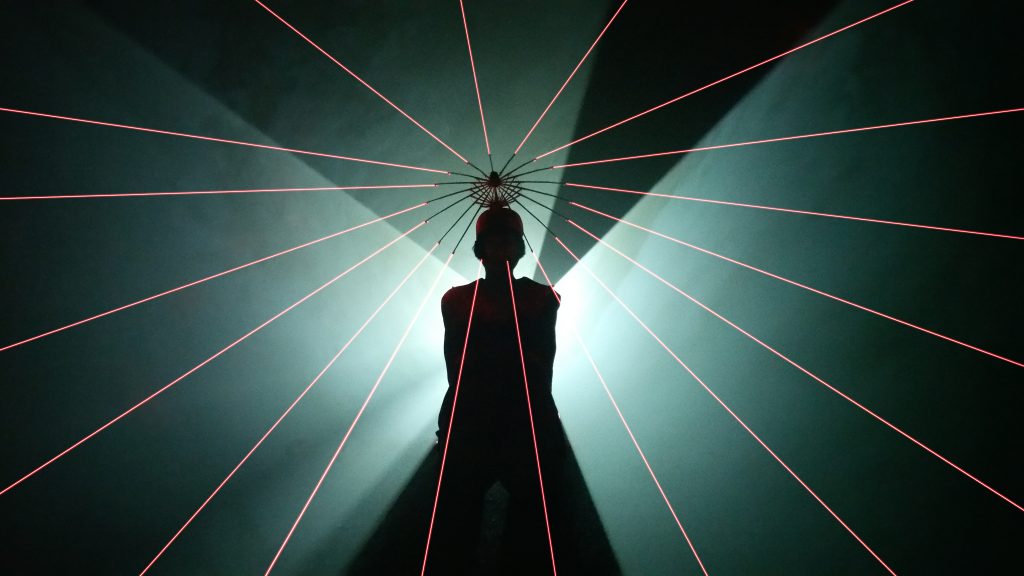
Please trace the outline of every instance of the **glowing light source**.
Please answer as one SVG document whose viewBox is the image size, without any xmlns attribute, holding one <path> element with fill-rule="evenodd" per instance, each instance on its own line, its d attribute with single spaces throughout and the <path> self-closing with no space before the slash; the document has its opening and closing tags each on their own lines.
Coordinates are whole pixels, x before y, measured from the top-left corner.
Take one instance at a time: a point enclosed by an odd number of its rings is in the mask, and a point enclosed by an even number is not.
<svg viewBox="0 0 1024 576">
<path fill-rule="evenodd" d="M 276 429 L 281 422 L 290 414 L 293 409 L 320 380 L 379 313 L 391 300 L 438 247 L 440 243 L 435 243 L 420 259 L 393 290 L 389 294 L 299 395 L 295 399 L 212 492 L 152 559 L 141 572 L 139 576 L 143 576 L 160 558 L 176 540 L 262 444 Z"/>
<path fill-rule="evenodd" d="M 188 283 L 150 296 L 48 331 L 7 345 L 0 348 L 0 352 L 8 350 L 25 344 L 69 329 L 86 323 L 133 307 L 208 281 L 301 249 L 346 234 L 350 232 L 427 205 L 427 201 L 417 204 L 384 216 L 379 217 L 349 228 L 293 247 Z"/>
<path fill-rule="evenodd" d="M 617 127 L 717 85 L 777 60 L 802 49 L 876 18 L 910 3 L 915 0 L 906 0 L 893 6 L 791 49 L 691 91 L 601 129 L 576 139 L 566 144 L 535 157 L 534 160 L 540 159 Z"/>
<path fill-rule="evenodd" d="M 990 492 L 1024 513 L 1024 507 L 1004 495 L 940 454 L 897 426 L 877 414 L 777 350 L 751 334 L 653 271 L 570 219 L 569 223 L 662 283 L 684 297 L 802 372 L 845 400 L 951 467 Z"/>
<path fill-rule="evenodd" d="M 312 491 L 267 568 L 265 576 L 269 575 L 275 566 L 302 519 L 348 440 L 353 430 L 361 418 L 366 408 L 403 345 L 442 275 L 447 268 L 455 253 L 451 253 L 435 277 L 387 362 L 357 413 Z"/>
<path fill-rule="evenodd" d="M 728 257 L 719 254 L 645 227 L 615 217 L 592 208 L 586 207 L 575 202 L 570 203 L 575 206 L 606 217 L 698 251 L 721 259 L 828 298 L 925 333 L 1014 365 L 1024 368 L 1024 363 L 1011 359 L 911 323 L 817 289 Z"/>
<path fill-rule="evenodd" d="M 674 520 L 694 556 L 704 575 L 709 575 L 687 532 L 681 522 L 675 509 L 661 485 L 643 450 L 640 446 L 600 371 L 597 366 L 589 349 L 584 342 L 575 325 L 572 325 L 572 330 L 576 339 L 583 351 L 611 402 L 614 409 L 625 428 L 630 438 Z M 555 297 L 560 303 L 560 299 L 551 281 L 535 252 L 531 250 L 533 256 Z"/>
<path fill-rule="evenodd" d="M 545 522 L 553 572 L 557 576 L 557 571 L 550 524 L 547 507 L 542 474 L 531 403 L 522 340 L 520 332 L 510 263 L 506 260 L 506 265 L 509 283 L 512 306 L 519 352 L 521 362 L 531 433 L 535 454 L 541 500 Z"/>
<path fill-rule="evenodd" d="M 141 407 L 237 345 L 318 293 L 399 241 L 418 228 L 427 223 L 421 222 L 411 228 L 322 285 L 287 307 L 217 352 L 134 405 L 92 432 L 85 436 L 0 491 L 0 496 L 5 494 L 26 480 L 30 478 Z"/>
<path fill-rule="evenodd" d="M 422 171 L 443 174 L 451 174 L 447 171 L 373 160 L 295 149 L 199 135 L 121 124 L 24 110 L 0 107 L 0 112 L 6 112 L 38 117 L 61 120 L 130 130 L 214 142 L 299 154 L 378 165 Z"/>
<path fill-rule="evenodd" d="M 670 356 L 696 380 L 701 387 L 761 445 L 811 496 L 866 550 L 893 576 L 896 576 L 894 571 L 837 515 L 778 455 L 726 404 L 682 360 L 640 318 L 584 263 L 558 237 L 554 238 L 588 274 L 651 336 L 655 339 Z"/>
<path fill-rule="evenodd" d="M 304 40 L 314 48 L 393 108 L 462 161 L 468 165 L 469 161 L 446 143 L 372 86 L 326 51 L 287 21 L 259 0 L 253 0 L 261 7 Z"/>
</svg>

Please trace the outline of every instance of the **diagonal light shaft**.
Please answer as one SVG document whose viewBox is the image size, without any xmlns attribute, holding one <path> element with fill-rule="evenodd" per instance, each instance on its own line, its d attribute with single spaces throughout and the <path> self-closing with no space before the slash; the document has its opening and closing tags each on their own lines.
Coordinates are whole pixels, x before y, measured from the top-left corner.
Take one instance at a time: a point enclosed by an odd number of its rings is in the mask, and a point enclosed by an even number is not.
<svg viewBox="0 0 1024 576">
<path fill-rule="evenodd" d="M 628 0 L 623 1 L 593 42 L 559 89 L 529 130 L 515 150 L 513 156 L 517 155 L 526 142 L 543 119 L 586 60 L 618 15 L 628 2 Z"/>
<path fill-rule="evenodd" d="M 357 413 L 312 491 L 299 513 L 265 572 L 264 576 L 268 576 L 274 568 L 284 550 L 341 452 L 383 379 L 386 375 L 433 292 L 439 280 L 447 268 L 454 254 L 452 252 L 438 272 L 392 353 L 386 364 Z"/>
<path fill-rule="evenodd" d="M 299 395 L 295 399 L 212 492 L 202 503 L 140 573 L 139 576 L 144 576 L 188 527 L 263 443 L 334 364 L 408 281 L 438 247 L 437 243 L 423 255 L 415 265 L 389 294 Z"/>
<path fill-rule="evenodd" d="M 631 428 L 625 418 L 596 363 L 589 349 L 583 340 L 576 326 L 571 325 L 574 335 L 611 402 L 614 409 L 627 432 L 631 440 L 682 535 L 699 565 L 704 576 L 709 575 L 693 543 L 683 525 L 673 505 L 669 499 L 644 452 L 637 441 Z M 556 299 L 561 302 L 559 297 L 549 277 L 535 252 L 530 250 L 536 262 Z"/>
<path fill-rule="evenodd" d="M 443 449 L 438 481 L 428 531 L 421 571 L 421 576 L 425 576 L 428 559 L 443 478 L 447 460 L 447 455 L 454 424 L 454 420 L 463 372 L 475 309 L 475 305 L 482 268 L 482 261 L 478 261 L 477 278 L 474 286 L 466 332 L 456 380 L 451 412 Z"/>
<path fill-rule="evenodd" d="M 485 118 L 475 64 L 470 38 L 463 0 L 460 0 L 460 7 L 470 61 L 473 78 L 483 131 L 486 149 L 488 156 L 491 156 L 491 151 Z"/>
<path fill-rule="evenodd" d="M 704 576 L 708 576 L 708 573 L 688 534 L 682 524 L 673 505 L 670 501 L 645 454 L 635 437 L 633 432 L 606 383 L 593 358 L 578 332 L 574 329 L 575 336 L 589 362 L 594 370 L 597 377 L 609 398 L 615 411 L 627 432 L 644 465 L 649 473 L 655 485 L 696 560 Z"/>
<path fill-rule="evenodd" d="M 389 189 L 436 188 L 438 184 L 406 184 L 402 185 L 380 185 L 320 187 L 277 188 L 182 191 L 123 193 L 80 194 L 70 195 L 0 196 L 0 201 L 50 200 L 67 199 L 89 199 L 114 198 L 177 196 L 216 195 L 251 194 L 258 193 L 292 193 L 318 191 L 378 190 Z"/>
<path fill-rule="evenodd" d="M 568 221 L 572 225 L 679 294 L 703 309 L 811 378 L 873 418 L 880 422 L 974 482 L 1024 513 L 1024 507 L 1004 495 L 937 452 L 897 426 L 877 414 L 788 357 L 748 332 L 634 259 L 573 221 Z"/>
<path fill-rule="evenodd" d="M 271 317 L 244 335 L 187 371 L 92 432 L 74 443 L 5 488 L 0 493 L 0 497 L 74 450 L 86 442 L 168 390 L 189 376 L 290 311 L 348 274 L 426 223 L 420 222 L 408 230 L 375 251 L 316 289 Z"/>
<path fill-rule="evenodd" d="M 509 283 L 514 322 L 515 326 L 524 384 L 524 388 L 529 418 L 531 435 L 534 448 L 539 487 L 552 565 L 553 575 L 557 576 L 557 570 L 550 523 L 542 473 L 534 421 L 525 360 L 516 304 L 510 263 L 506 261 L 507 274 Z"/>
<path fill-rule="evenodd" d="M 206 282 L 214 279 L 304 248 L 348 233 L 353 231 L 427 205 L 427 201 L 417 204 L 384 216 L 379 217 L 349 228 L 281 251 L 223 271 L 153 295 L 106 311 L 1 347 L 0 352 L 8 350 L 45 337 L 58 333 L 94 320 L 120 312 L 139 305 Z"/>
<path fill-rule="evenodd" d="M 821 497 L 801 478 L 713 391 L 651 329 L 584 263 L 556 236 L 556 240 L 591 277 L 651 336 L 655 339 L 669 355 L 697 381 L 699 385 L 755 439 L 810 495 L 891 575 L 896 576 L 894 572 L 841 517 L 829 507 Z"/>
<path fill-rule="evenodd" d="M 587 207 L 571 201 L 572 205 L 630 226 L 695 250 L 726 261 L 836 301 L 939 338 L 1019 367 L 1024 367 L 1024 363 L 1008 358 L 903 320 L 820 290 L 742 262 L 686 242 L 643 226 L 620 219 L 592 208 Z"/>
<path fill-rule="evenodd" d="M 468 160 L 393 102 L 334 57 L 295 27 L 259 0 L 254 0 L 257 4 L 336 65 L 351 76 L 424 132 L 458 158 L 464 163 L 469 164 Z"/>
<path fill-rule="evenodd" d="M 551 169 L 569 168 L 634 160 L 686 154 L 690 153 L 733 148 L 814 138 L 863 132 L 893 128 L 937 123 L 942 122 L 1024 112 L 1024 108 L 1020 107 L 993 111 L 958 115 L 853 128 L 819 132 L 725 144 L 707 146 L 660 152 L 556 165 L 552 165 Z"/>
<path fill-rule="evenodd" d="M 683 94 L 644 111 L 619 121 L 613 124 L 586 135 L 536 157 L 535 160 L 542 158 L 610 130 L 710 88 L 775 61 L 795 52 L 881 16 L 908 4 L 915 0 L 904 0 L 904 1 L 874 14 L 772 57 L 696 89 Z"/>
<path fill-rule="evenodd" d="M 564 186 L 586 189 L 664 198 L 736 207 L 831 218 L 853 221 L 939 231 L 991 237 L 1015 240 L 1024 240 L 1023 236 L 927 225 L 887 220 L 844 215 L 777 207 L 691 197 L 649 192 L 619 188 L 599 186 L 566 182 Z"/>
<path fill-rule="evenodd" d="M 207 136 L 107 122 L 67 116 L 0 107 L 0 112 L 5 112 L 37 117 L 68 121 L 100 126 L 116 128 L 220 143 L 313 156 L 399 168 L 450 175 L 448 171 L 366 159 L 275 146 Z"/>
</svg>

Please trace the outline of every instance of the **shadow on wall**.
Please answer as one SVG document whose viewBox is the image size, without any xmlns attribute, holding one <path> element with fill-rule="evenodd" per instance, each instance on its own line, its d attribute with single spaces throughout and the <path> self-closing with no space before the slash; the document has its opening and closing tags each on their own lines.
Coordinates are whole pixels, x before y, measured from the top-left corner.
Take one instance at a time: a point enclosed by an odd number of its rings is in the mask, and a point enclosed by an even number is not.
<svg viewBox="0 0 1024 576">
<path fill-rule="evenodd" d="M 796 0 L 782 10 L 774 3 L 744 1 L 725 3 L 685 3 L 678 6 L 662 3 L 630 3 L 623 9 L 592 55 L 590 65 L 594 67 L 578 114 L 574 140 L 660 104 L 792 48 L 808 37 L 835 5 L 834 1 Z M 564 163 L 569 163 L 691 147 L 701 140 L 727 113 L 775 67 L 772 63 L 569 148 Z M 679 160 L 678 156 L 603 166 L 565 169 L 560 180 L 649 191 Z M 546 265 L 553 281 L 558 281 L 572 266 L 572 259 L 550 238 L 545 238 L 543 252 L 551 262 Z M 623 218 L 636 203 L 639 196 L 601 194 L 595 205 L 609 213 Z M 571 230 L 567 235 L 585 249 L 576 253 L 582 257 L 595 242 Z M 592 202 L 577 189 L 559 190 L 560 198 Z M 612 227 L 607 220 L 588 228 L 601 237 Z M 561 159 L 560 152 L 537 162 L 539 168 Z M 539 137 L 526 152 L 540 155 L 552 146 L 534 150 L 541 142 Z M 568 227 L 554 223 L 556 234 Z M 612 2 L 610 17 L 620 2 Z"/>
</svg>

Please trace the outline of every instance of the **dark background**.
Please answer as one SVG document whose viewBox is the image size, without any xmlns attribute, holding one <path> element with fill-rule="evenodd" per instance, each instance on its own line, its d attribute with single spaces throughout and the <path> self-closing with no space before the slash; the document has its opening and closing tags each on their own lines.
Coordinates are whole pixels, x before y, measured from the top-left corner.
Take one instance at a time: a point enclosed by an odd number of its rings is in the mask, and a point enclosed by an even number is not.
<svg viewBox="0 0 1024 576">
<path fill-rule="evenodd" d="M 587 485 L 624 574 L 696 573 L 697 566 L 569 329 L 578 326 L 711 574 L 883 574 L 882 568 L 666 354 L 527 216 L 527 233 L 566 300 L 561 313 L 555 395 Z M 453 170 L 460 162 L 252 2 L 2 2 L 3 106 Z M 138 573 L 455 218 L 450 212 L 199 371 L 0 499 L 3 574 Z M 1020 570 L 1021 513 L 554 217 L 548 223 L 898 574 L 1011 573 Z M 1005 2 L 920 1 L 544 160 L 562 163 L 1022 106 L 1018 9 Z M 1023 500 L 1020 368 L 560 204 L 558 209 L 1017 502 Z M 7 344 L 367 220 L 444 192 L 434 189 L 0 203 L 0 338 Z M 0 469 L 3 487 L 186 371 L 434 211 L 439 204 L 0 354 Z M 1011 115 L 542 173 L 548 179 L 1020 235 L 1021 117 Z M 1021 242 L 546 186 L 541 188 L 1016 360 L 1023 359 Z M 885 8 L 889 2 L 648 3 L 631 1 L 517 159 L 516 163 Z M 454 243 L 451 237 L 154 568 L 153 575 L 262 573 Z M 449 177 L 6 114 L 0 115 L 0 196 L 447 182 Z M 463 246 L 377 393 L 274 573 L 344 574 L 429 451 L 444 382 L 437 303 L 441 289 L 472 279 L 476 264 Z M 269 5 L 476 164 L 487 164 L 457 2 L 292 2 Z M 494 159 L 503 163 L 616 8 L 619 2 L 486 2 L 466 3 Z M 526 256 L 518 272 L 540 278 Z"/>
</svg>

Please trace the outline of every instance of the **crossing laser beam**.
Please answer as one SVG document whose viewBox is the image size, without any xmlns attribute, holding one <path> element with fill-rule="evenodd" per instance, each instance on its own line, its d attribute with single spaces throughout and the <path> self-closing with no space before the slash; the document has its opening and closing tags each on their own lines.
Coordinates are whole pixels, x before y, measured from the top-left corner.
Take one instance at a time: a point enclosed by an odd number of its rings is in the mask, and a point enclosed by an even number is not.
<svg viewBox="0 0 1024 576">
<path fill-rule="evenodd" d="M 471 330 L 482 267 L 482 261 L 478 261 L 477 278 L 474 286 L 466 332 L 456 380 L 451 413 L 443 450 L 437 486 L 428 531 L 421 571 L 421 576 L 425 576 L 426 569 L 441 489 L 447 458 L 447 454 L 453 429 L 454 419 L 464 366 Z"/>
<path fill-rule="evenodd" d="M 470 61 L 474 84 L 478 103 L 485 142 L 486 150 L 489 157 L 491 152 L 484 112 L 475 65 L 468 27 L 463 0 L 460 0 L 460 7 Z"/>
<path fill-rule="evenodd" d="M 736 77 L 761 67 L 795 52 L 886 14 L 910 3 L 915 0 L 906 0 L 862 19 L 767 59 L 698 88 L 690 91 L 653 107 L 572 141 L 538 156 L 533 159 L 538 160 L 554 153 L 608 131 L 636 119 Z"/>
<path fill-rule="evenodd" d="M 561 300 L 560 296 L 555 289 L 553 284 L 549 276 L 540 261 L 536 253 L 533 249 L 528 240 L 526 240 L 527 243 L 530 247 L 530 252 L 542 274 L 552 293 L 558 303 L 561 304 Z M 525 239 L 525 233 L 523 238 Z"/>
<path fill-rule="evenodd" d="M 187 371 L 92 432 L 85 436 L 0 491 L 0 497 L 14 488 L 82 445 L 86 442 L 171 388 L 189 376 L 279 318 L 292 310 L 399 241 L 427 222 L 420 222 L 411 228 L 322 285 L 268 319 L 233 342 Z"/>
<path fill-rule="evenodd" d="M 0 112 L 6 112 L 30 116 L 75 122 L 94 125 L 131 130 L 227 144 L 313 156 L 414 170 L 449 175 L 449 171 L 387 162 L 325 153 L 302 150 L 207 136 L 116 123 L 66 116 L 0 107 Z"/>
<path fill-rule="evenodd" d="M 257 4 L 336 65 L 347 73 L 419 128 L 463 162 L 469 164 L 468 160 L 393 102 L 351 70 L 278 14 L 272 10 L 260 0 L 253 0 Z"/>
<path fill-rule="evenodd" d="M 138 576 L 144 576 L 193 521 L 273 432 L 307 394 L 312 389 L 381 311 L 401 289 L 438 247 L 440 243 L 435 243 L 433 247 L 423 255 L 415 265 L 389 294 L 299 395 L 295 399 L 212 492 L 193 513 L 141 572 Z"/>
<path fill-rule="evenodd" d="M 553 574 L 557 576 L 557 570 L 550 523 L 544 487 L 543 479 L 535 429 L 530 395 L 521 335 L 520 331 L 510 263 L 506 260 L 506 265 L 509 283 L 513 314 L 524 383 L 524 387 L 530 424 L 531 434 L 535 455 L 541 499 L 552 565 Z"/>
<path fill-rule="evenodd" d="M 704 576 L 709 575 L 693 543 L 681 522 L 674 507 L 668 498 L 651 465 L 635 437 L 631 428 L 628 424 L 608 386 L 597 366 L 591 353 L 574 327 L 574 334 L 583 351 L 611 402 L 613 407 L 629 436 L 638 453 L 677 525 L 701 569 Z"/>
<path fill-rule="evenodd" d="M 1023 512 L 1022 506 L 954 463 L 919 440 L 844 393 L 796 362 L 734 323 L 664 278 L 575 222 L 568 221 L 572 225 L 676 292 L 681 295 L 800 371 L 870 416 L 902 436 L 988 491 Z"/>
<path fill-rule="evenodd" d="M 559 89 L 529 130 L 515 150 L 513 156 L 517 155 L 523 146 L 543 119 L 577 72 L 582 66 L 605 33 L 629 0 L 623 0 L 623 1 L 593 42 Z"/>
<path fill-rule="evenodd" d="M 677 514 L 675 509 L 664 490 L 644 452 L 640 446 L 608 386 L 591 353 L 582 338 L 576 326 L 572 325 L 571 327 L 575 337 L 592 367 L 597 377 L 609 398 L 615 411 L 626 430 L 631 440 L 675 522 L 705 576 L 709 575 L 694 545 Z M 557 301 L 562 302 L 536 253 L 531 248 L 531 253 Z"/>
<path fill-rule="evenodd" d="M 635 228 L 706 254 L 726 261 L 825 297 L 933 336 L 1019 367 L 1024 368 L 1024 363 L 994 353 L 906 321 L 809 286 L 697 246 L 637 224 L 623 220 L 592 208 L 587 207 L 575 202 L 569 202 L 574 206 L 622 223 Z"/>
<path fill-rule="evenodd" d="M 131 193 L 116 193 L 57 195 L 14 196 L 0 197 L 0 201 L 48 200 L 69 199 L 89 199 L 143 197 L 178 196 L 247 194 L 262 193 L 289 193 L 319 191 L 374 190 L 385 189 L 436 188 L 438 184 L 410 184 L 406 185 L 347 186 L 333 187 L 268 188 L 256 189 L 239 189 L 188 191 L 151 192 Z"/>
<path fill-rule="evenodd" d="M 1016 240 L 1024 240 L 1024 236 L 988 232 L 955 228 L 934 226 L 895 221 L 852 216 L 751 204 L 657 193 L 619 188 L 608 187 L 566 182 L 565 186 L 569 187 L 664 198 L 745 208 L 830 218 L 931 230 Z"/>
<path fill-rule="evenodd" d="M 651 158 L 686 154 L 690 153 L 741 147 L 822 137 L 926 124 L 1007 114 L 1020 112 L 1024 112 L 1024 107 L 927 119 L 828 131 L 724 144 L 620 157 L 564 164 L 554 165 L 550 169 L 559 169 Z"/>
<path fill-rule="evenodd" d="M 685 364 L 667 344 L 635 314 L 631 308 L 624 302 L 573 252 L 558 237 L 554 238 L 586 272 L 651 336 L 655 339 L 670 356 L 710 395 L 739 424 L 829 513 L 882 567 L 893 576 L 897 575 L 861 537 L 826 504 L 823 499 L 772 450 L 732 409 Z"/>
<path fill-rule="evenodd" d="M 427 202 L 422 202 L 406 208 L 368 221 L 346 229 L 281 251 L 223 271 L 153 295 L 106 311 L 19 341 L 0 347 L 0 352 L 8 350 L 28 343 L 113 314 L 211 280 L 304 248 L 348 233 L 353 231 L 427 205 Z"/>
<path fill-rule="evenodd" d="M 268 576 L 274 568 L 302 519 L 348 440 L 352 432 L 364 413 L 367 406 L 390 368 L 412 329 L 422 312 L 425 305 L 430 298 L 439 280 L 447 268 L 455 252 L 449 255 L 444 264 L 435 277 L 387 362 L 357 413 L 312 491 L 267 568 L 264 576 Z"/>
</svg>

